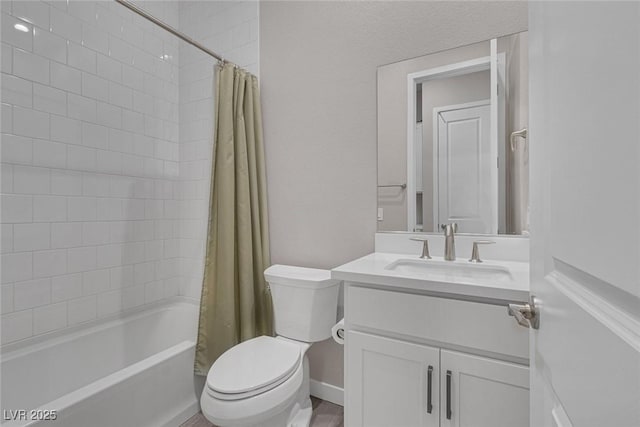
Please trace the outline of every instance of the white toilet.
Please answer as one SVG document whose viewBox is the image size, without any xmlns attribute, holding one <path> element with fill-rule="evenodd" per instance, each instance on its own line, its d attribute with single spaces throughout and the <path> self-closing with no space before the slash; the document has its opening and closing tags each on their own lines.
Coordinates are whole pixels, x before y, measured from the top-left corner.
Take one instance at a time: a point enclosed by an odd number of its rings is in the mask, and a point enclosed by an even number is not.
<svg viewBox="0 0 640 427">
<path fill-rule="evenodd" d="M 313 342 L 325 340 L 331 336 L 331 328 L 336 321 L 339 281 L 330 278 L 330 271 L 290 266 L 274 265 L 265 270 L 265 277 L 271 289 L 276 337 L 261 336 L 241 343 L 226 351 L 210 368 L 201 398 L 201 409 L 206 418 L 217 426 L 305 427 L 309 425 L 312 412 L 309 387 L 309 368 L 306 353 Z"/>
</svg>

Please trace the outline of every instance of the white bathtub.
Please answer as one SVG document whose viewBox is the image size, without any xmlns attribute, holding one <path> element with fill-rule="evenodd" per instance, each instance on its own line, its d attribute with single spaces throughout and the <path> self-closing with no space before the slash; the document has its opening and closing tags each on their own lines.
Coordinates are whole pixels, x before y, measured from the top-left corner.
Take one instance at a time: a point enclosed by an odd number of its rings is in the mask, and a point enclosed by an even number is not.
<svg viewBox="0 0 640 427">
<path fill-rule="evenodd" d="M 177 426 L 198 411 L 199 386 L 193 374 L 195 343 L 198 315 L 198 309 L 195 304 L 177 301 L 72 330 L 61 335 L 37 338 L 3 349 L 0 362 L 1 384 L 2 427 L 34 426 L 59 427 L 142 427 Z M 31 420 L 32 416 L 41 417 L 50 414 L 45 411 L 56 411 L 57 420 Z M 25 410 L 26 420 L 14 419 L 23 417 L 19 410 Z M 29 413 L 37 408 L 44 412 Z"/>
</svg>

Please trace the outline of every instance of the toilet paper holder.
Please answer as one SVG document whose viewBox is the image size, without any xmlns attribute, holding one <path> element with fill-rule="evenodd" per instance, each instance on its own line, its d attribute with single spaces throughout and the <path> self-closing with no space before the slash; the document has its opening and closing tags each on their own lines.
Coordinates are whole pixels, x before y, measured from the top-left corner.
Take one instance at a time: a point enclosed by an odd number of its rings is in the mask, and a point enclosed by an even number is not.
<svg viewBox="0 0 640 427">
<path fill-rule="evenodd" d="M 344 343 L 345 336 L 344 325 L 344 318 L 337 322 L 331 329 L 331 335 L 335 342 L 341 345 L 345 344 Z"/>
</svg>

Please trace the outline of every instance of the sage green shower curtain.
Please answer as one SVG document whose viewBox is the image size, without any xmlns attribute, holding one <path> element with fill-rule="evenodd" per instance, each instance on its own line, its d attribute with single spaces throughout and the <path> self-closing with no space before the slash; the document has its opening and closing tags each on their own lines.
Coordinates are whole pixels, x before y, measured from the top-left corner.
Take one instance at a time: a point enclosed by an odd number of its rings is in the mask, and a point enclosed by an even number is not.
<svg viewBox="0 0 640 427">
<path fill-rule="evenodd" d="M 264 269 L 270 265 L 266 189 L 266 180 L 259 87 L 256 77 L 232 64 L 226 63 L 217 67 L 216 73 L 214 151 L 208 231 L 195 364 L 195 374 L 206 375 L 213 362 L 225 351 L 240 342 L 261 335 L 272 335 L 271 297 L 263 275 Z"/>
</svg>

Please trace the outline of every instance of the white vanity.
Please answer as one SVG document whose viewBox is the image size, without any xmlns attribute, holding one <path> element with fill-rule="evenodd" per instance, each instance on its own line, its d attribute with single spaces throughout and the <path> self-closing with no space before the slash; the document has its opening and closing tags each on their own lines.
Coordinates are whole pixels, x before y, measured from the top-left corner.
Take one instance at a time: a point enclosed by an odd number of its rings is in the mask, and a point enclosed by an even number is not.
<svg viewBox="0 0 640 427">
<path fill-rule="evenodd" d="M 377 234 L 376 252 L 332 270 L 333 277 L 344 281 L 345 301 L 345 424 L 350 427 L 401 426 L 470 426 L 474 427 L 527 426 L 529 421 L 529 370 L 528 365 L 529 331 L 508 314 L 508 303 L 529 301 L 528 276 L 528 239 L 496 237 L 497 244 L 485 250 L 485 263 L 473 264 L 468 262 L 473 236 L 456 236 L 458 256 L 456 261 L 444 261 L 442 257 L 442 237 L 430 236 L 433 259 L 420 259 L 420 243 L 408 242 L 409 234 Z"/>
<path fill-rule="evenodd" d="M 520 235 L 528 231 L 528 85 L 528 34 L 518 33 L 378 67 L 378 230 L 374 253 L 333 269 L 332 276 L 344 282 L 345 342 L 345 423 L 347 427 L 416 427 L 420 426 L 493 427 L 529 426 L 529 326 L 535 323 L 529 303 L 529 242 Z M 428 239 L 430 252 L 421 241 Z"/>
</svg>

